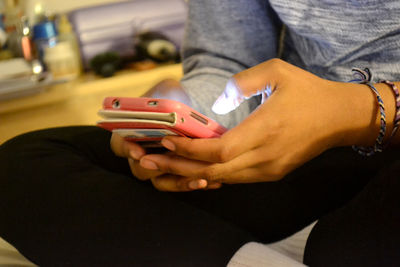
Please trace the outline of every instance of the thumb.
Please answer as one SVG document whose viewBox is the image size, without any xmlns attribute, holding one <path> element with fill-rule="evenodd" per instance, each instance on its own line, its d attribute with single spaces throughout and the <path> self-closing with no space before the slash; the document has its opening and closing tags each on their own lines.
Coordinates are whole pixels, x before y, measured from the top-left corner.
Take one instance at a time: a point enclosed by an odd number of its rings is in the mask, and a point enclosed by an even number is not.
<svg viewBox="0 0 400 267">
<path fill-rule="evenodd" d="M 262 95 L 262 104 L 272 93 L 272 86 L 273 82 L 269 81 L 269 77 L 273 76 L 274 69 L 271 65 L 276 63 L 270 61 L 277 61 L 276 59 L 268 61 L 238 73 L 229 79 L 223 92 L 215 102 L 212 108 L 213 112 L 217 114 L 225 114 L 235 109 L 245 100 L 257 95 Z"/>
</svg>

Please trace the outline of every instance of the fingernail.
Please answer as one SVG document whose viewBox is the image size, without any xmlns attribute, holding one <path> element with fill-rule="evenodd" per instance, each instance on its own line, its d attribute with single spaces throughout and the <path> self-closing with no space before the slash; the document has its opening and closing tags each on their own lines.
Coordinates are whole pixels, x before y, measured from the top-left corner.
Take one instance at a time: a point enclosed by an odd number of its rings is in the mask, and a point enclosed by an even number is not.
<svg viewBox="0 0 400 267">
<path fill-rule="evenodd" d="M 161 142 L 162 145 L 166 148 L 171 151 L 175 151 L 176 149 L 175 144 L 170 141 L 166 139 L 163 139 Z"/>
<path fill-rule="evenodd" d="M 142 159 L 140 162 L 140 164 L 143 168 L 153 170 L 157 170 L 159 169 L 157 165 L 152 161 L 146 159 Z"/>
<path fill-rule="evenodd" d="M 143 156 L 143 153 L 140 152 L 135 150 L 130 150 L 129 153 L 132 158 L 138 160 Z"/>
<path fill-rule="evenodd" d="M 203 179 L 198 179 L 200 180 L 194 180 L 190 181 L 188 185 L 190 189 L 194 189 L 192 190 L 206 188 L 207 186 L 207 181 Z"/>
</svg>

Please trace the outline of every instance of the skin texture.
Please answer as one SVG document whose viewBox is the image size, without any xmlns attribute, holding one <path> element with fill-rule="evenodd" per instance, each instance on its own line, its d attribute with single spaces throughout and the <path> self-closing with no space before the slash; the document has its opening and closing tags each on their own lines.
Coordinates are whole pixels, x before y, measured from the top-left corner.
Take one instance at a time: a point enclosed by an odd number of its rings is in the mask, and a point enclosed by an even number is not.
<svg viewBox="0 0 400 267">
<path fill-rule="evenodd" d="M 220 187 L 222 183 L 247 183 L 277 181 L 293 170 L 330 148 L 338 146 L 359 145 L 367 146 L 374 144 L 380 128 L 379 115 L 375 96 L 366 85 L 335 82 L 322 79 L 310 73 L 278 59 L 273 59 L 234 75 L 234 79 L 243 96 L 250 96 L 262 88 L 271 87 L 273 91 L 272 95 L 241 123 L 219 138 L 207 139 L 193 139 L 181 137 L 167 137 L 162 140 L 163 146 L 172 152 L 164 154 L 152 154 L 146 155 L 144 150 L 136 144 L 127 142 L 116 136 L 112 136 L 111 145 L 116 154 L 128 158 L 133 174 L 140 179 L 150 179 L 156 188 L 163 191 L 187 191 L 199 189 L 215 189 Z M 376 84 L 386 106 L 387 132 L 391 132 L 395 110 L 394 94 L 386 84 Z"/>
</svg>

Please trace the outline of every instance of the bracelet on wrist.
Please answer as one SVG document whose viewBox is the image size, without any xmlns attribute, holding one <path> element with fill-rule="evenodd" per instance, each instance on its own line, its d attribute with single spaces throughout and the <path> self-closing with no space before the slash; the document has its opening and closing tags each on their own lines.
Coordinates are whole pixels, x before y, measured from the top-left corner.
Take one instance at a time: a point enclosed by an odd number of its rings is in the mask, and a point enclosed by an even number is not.
<svg viewBox="0 0 400 267">
<path fill-rule="evenodd" d="M 385 147 L 387 147 L 390 143 L 394 137 L 397 132 L 400 125 L 400 95 L 397 87 L 393 82 L 386 80 L 381 80 L 380 83 L 384 83 L 388 85 L 392 90 L 395 96 L 396 107 L 394 123 L 393 128 L 388 140 L 386 142 L 384 146 Z"/>
<path fill-rule="evenodd" d="M 361 155 L 364 156 L 370 156 L 378 152 L 382 152 L 384 146 L 383 142 L 386 132 L 386 117 L 384 104 L 382 99 L 378 91 L 375 87 L 371 82 L 372 75 L 368 68 L 362 69 L 354 68 L 352 69 L 355 79 L 349 82 L 356 82 L 367 85 L 373 92 L 375 94 L 379 108 L 380 114 L 380 129 L 374 145 L 369 147 L 359 146 L 353 146 L 353 149 Z"/>
</svg>

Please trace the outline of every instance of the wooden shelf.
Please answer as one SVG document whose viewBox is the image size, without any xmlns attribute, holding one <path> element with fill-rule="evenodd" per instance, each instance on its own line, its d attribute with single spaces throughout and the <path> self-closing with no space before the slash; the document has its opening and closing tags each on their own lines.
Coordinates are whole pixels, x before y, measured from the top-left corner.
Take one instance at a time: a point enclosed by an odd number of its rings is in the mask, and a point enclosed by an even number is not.
<svg viewBox="0 0 400 267">
<path fill-rule="evenodd" d="M 102 100 L 108 96 L 127 96 L 136 97 L 142 95 L 155 84 L 165 79 L 174 79 L 179 80 L 182 75 L 182 68 L 180 64 L 157 67 L 156 69 L 138 72 L 128 71 L 124 71 L 111 78 L 99 78 L 91 74 L 85 75 L 74 81 L 67 83 L 55 85 L 45 89 L 44 92 L 32 96 L 0 102 L 0 143 L 22 133 L 34 130 L 52 127 L 75 125 L 94 125 L 99 118 L 96 112 L 101 108 Z"/>
</svg>

